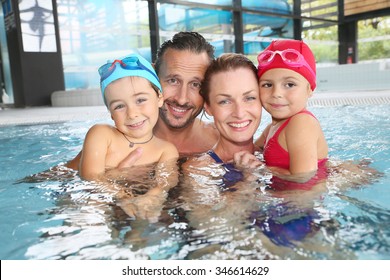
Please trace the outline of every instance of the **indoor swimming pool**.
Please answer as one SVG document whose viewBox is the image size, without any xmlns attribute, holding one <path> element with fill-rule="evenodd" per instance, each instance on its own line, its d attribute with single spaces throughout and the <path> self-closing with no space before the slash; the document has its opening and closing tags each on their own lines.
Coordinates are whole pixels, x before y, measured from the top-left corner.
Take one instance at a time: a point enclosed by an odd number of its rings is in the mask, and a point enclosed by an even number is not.
<svg viewBox="0 0 390 280">
<path fill-rule="evenodd" d="M 260 171 L 254 174 L 257 179 L 235 187 L 234 193 L 220 190 L 215 182 L 219 177 L 210 170 L 210 177 L 206 178 L 191 174 L 201 185 L 200 189 L 191 185 L 183 172 L 178 184 L 170 190 L 158 220 L 152 221 L 129 218 L 107 191 L 91 182 L 82 181 L 76 174 L 64 169 L 44 175 L 32 176 L 71 159 L 80 151 L 85 133 L 97 121 L 55 123 L 34 125 L 0 126 L 1 153 L 0 158 L 1 177 L 0 192 L 0 259 L 69 259 L 285 259 L 359 259 L 370 260 L 390 259 L 390 135 L 389 104 L 377 105 L 343 106 L 314 106 L 309 108 L 319 119 L 328 142 L 330 163 L 340 168 L 329 176 L 325 191 L 271 192 L 266 189 L 269 173 Z M 155 180 L 153 172 L 143 172 L 137 178 L 138 167 L 132 169 L 134 186 L 127 186 L 140 192 Z M 269 121 L 269 116 L 264 112 L 258 135 Z M 344 164 L 355 168 L 343 168 Z"/>
</svg>

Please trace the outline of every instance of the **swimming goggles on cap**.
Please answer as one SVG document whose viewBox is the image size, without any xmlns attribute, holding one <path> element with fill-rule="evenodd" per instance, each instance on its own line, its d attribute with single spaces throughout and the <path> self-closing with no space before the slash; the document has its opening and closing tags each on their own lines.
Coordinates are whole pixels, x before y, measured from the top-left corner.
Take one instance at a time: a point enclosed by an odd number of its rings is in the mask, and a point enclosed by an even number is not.
<svg viewBox="0 0 390 280">
<path fill-rule="evenodd" d="M 278 54 L 282 59 L 285 64 L 292 67 L 301 67 L 303 66 L 307 68 L 313 76 L 313 77 L 317 77 L 315 73 L 300 52 L 294 49 L 285 49 L 287 50 L 279 51 L 273 51 L 267 50 L 259 54 L 258 59 L 258 63 L 259 63 L 258 67 L 261 68 L 268 66 L 274 59 L 276 54 Z"/>
<path fill-rule="evenodd" d="M 152 71 L 142 64 L 136 56 L 132 56 L 130 57 L 126 57 L 123 59 L 116 59 L 111 63 L 109 62 L 101 66 L 98 70 L 99 74 L 101 78 L 100 80 L 101 82 L 108 78 L 115 70 L 118 64 L 119 65 L 124 69 L 129 70 L 144 70 L 148 72 L 158 81 L 158 78 L 156 74 Z"/>
</svg>

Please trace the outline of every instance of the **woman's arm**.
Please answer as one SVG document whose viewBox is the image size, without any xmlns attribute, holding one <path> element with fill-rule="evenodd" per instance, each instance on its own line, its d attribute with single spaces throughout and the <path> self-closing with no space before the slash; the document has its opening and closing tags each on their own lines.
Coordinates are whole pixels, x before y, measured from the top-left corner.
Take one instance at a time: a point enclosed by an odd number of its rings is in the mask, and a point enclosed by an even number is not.
<svg viewBox="0 0 390 280">
<path fill-rule="evenodd" d="M 259 148 L 261 149 L 259 150 L 263 150 L 265 143 L 266 140 L 270 129 L 271 125 L 268 125 L 264 130 L 259 138 L 255 141 L 255 145 Z"/>
</svg>

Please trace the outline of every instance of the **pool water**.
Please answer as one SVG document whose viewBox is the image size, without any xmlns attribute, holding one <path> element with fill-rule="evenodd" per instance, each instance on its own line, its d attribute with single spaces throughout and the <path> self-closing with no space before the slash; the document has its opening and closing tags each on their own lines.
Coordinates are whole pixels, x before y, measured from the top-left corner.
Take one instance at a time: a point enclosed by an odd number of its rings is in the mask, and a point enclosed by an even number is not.
<svg viewBox="0 0 390 280">
<path fill-rule="evenodd" d="M 203 174 L 181 173 L 179 185 L 171 189 L 157 222 L 128 217 L 109 192 L 93 183 L 83 181 L 75 174 L 63 169 L 46 175 L 32 176 L 72 158 L 80 151 L 85 133 L 94 122 L 73 122 L 27 126 L 0 127 L 1 154 L 0 159 L 1 176 L 0 193 L 0 259 L 342 259 L 390 259 L 390 164 L 389 105 L 370 105 L 364 106 L 309 107 L 320 121 L 330 148 L 329 155 L 332 163 L 353 161 L 355 165 L 364 159 L 370 162 L 370 167 L 380 172 L 380 176 L 370 174 L 366 171 L 360 175 L 346 169 L 329 179 L 325 189 L 303 192 L 274 192 L 266 190 L 268 172 L 257 171 L 254 180 L 238 184 L 233 191 L 226 191 L 220 188 L 217 183 L 221 175 L 218 168 L 211 168 Z M 156 179 L 151 174 L 136 179 L 138 185 L 148 186 Z M 263 113 L 263 120 L 257 134 L 262 131 L 271 118 Z M 131 170 L 137 175 L 137 167 Z M 146 172 L 140 168 L 139 174 Z"/>
</svg>

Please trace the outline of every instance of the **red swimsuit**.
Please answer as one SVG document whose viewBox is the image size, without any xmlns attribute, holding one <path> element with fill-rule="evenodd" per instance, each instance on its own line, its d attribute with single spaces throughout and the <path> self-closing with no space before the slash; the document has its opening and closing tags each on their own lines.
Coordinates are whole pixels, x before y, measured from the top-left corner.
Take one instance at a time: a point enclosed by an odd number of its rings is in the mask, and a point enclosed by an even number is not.
<svg viewBox="0 0 390 280">
<path fill-rule="evenodd" d="M 287 125 L 293 116 L 285 121 L 278 129 L 272 137 L 265 143 L 263 153 L 264 159 L 267 166 L 278 167 L 289 170 L 290 166 L 290 160 L 289 153 L 279 144 L 278 139 L 281 132 Z M 292 185 L 298 184 L 298 185 L 293 188 L 305 189 L 309 188 L 310 184 L 312 186 L 314 182 L 312 180 L 317 181 L 326 177 L 326 166 L 327 158 L 318 160 L 318 170 L 316 175 L 308 182 L 304 184 L 299 184 L 298 183 L 290 184 L 294 182 L 289 182 L 289 190 L 293 187 Z M 310 111 L 304 110 L 296 114 L 304 113 L 308 114 L 315 118 L 315 117 Z"/>
</svg>

